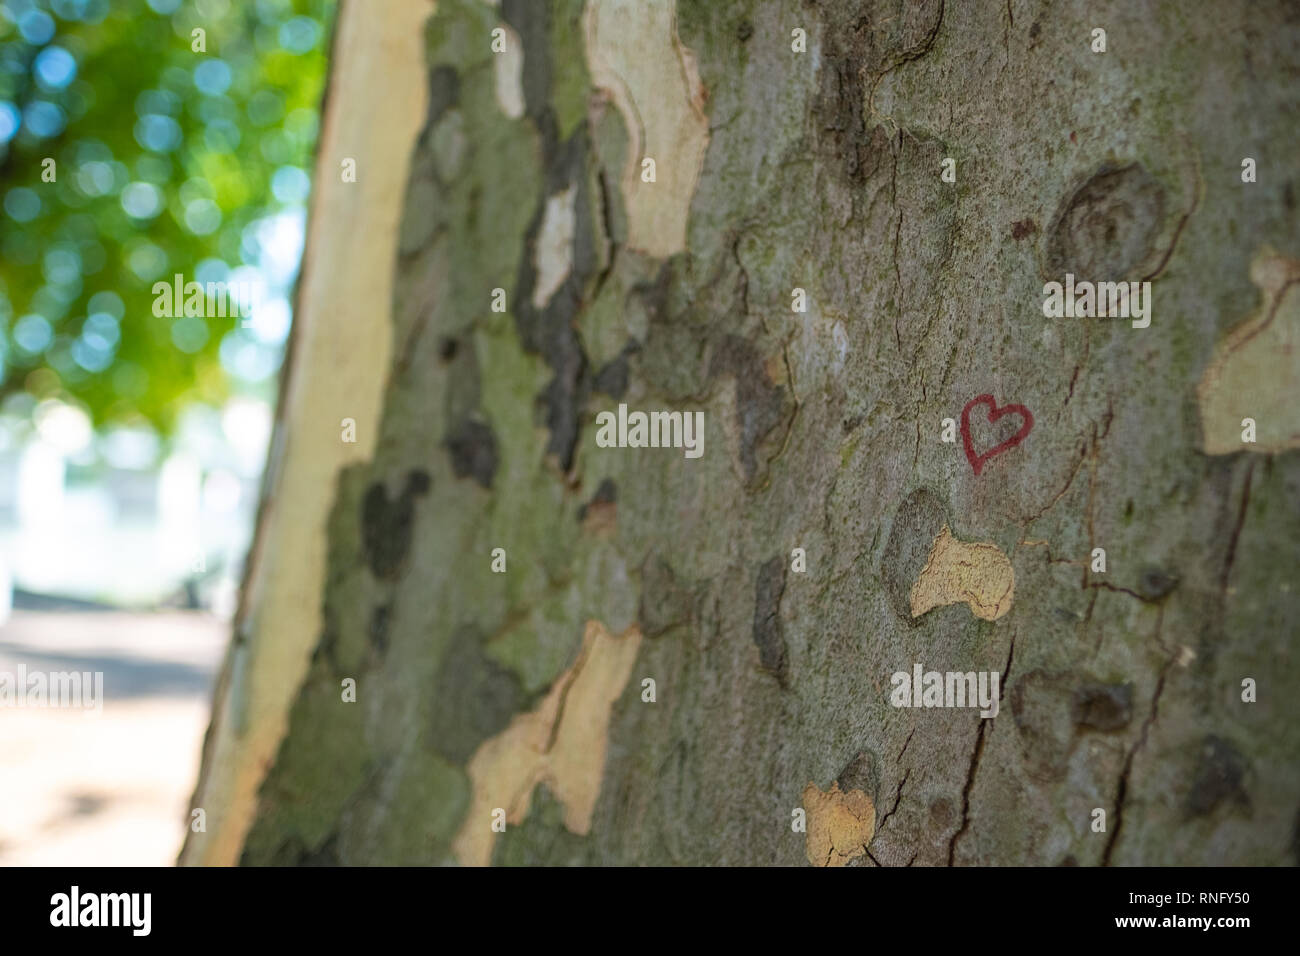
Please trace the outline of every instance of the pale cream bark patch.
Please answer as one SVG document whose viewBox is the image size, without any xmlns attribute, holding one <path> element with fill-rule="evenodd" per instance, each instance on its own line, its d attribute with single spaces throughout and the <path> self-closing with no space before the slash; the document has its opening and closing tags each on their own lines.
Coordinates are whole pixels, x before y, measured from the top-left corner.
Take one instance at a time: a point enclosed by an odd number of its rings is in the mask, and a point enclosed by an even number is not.
<svg viewBox="0 0 1300 956">
<path fill-rule="evenodd" d="M 508 826 L 523 823 L 535 786 L 544 782 L 564 807 L 564 824 L 571 833 L 587 835 L 604 773 L 610 713 L 614 702 L 624 691 L 643 636 L 636 625 L 614 638 L 599 621 L 587 622 L 582 648 L 575 663 L 557 679 L 536 710 L 516 716 L 502 733 L 482 743 L 466 767 L 472 784 L 471 804 L 451 849 L 463 865 L 489 866 L 496 834 L 491 829 L 493 809 L 504 808 Z"/>
<path fill-rule="evenodd" d="M 926 564 L 915 583 L 910 595 L 911 615 L 917 617 L 937 607 L 966 602 L 975 616 L 985 620 L 997 620 L 1011 609 L 1014 596 L 1014 572 L 1009 559 L 996 545 L 980 542 L 963 542 L 953 536 L 945 524 L 935 540 Z"/>
<path fill-rule="evenodd" d="M 523 45 L 517 33 L 509 26 L 503 22 L 496 25 L 504 31 L 505 39 L 505 51 L 493 53 L 496 98 L 499 106 L 505 115 L 512 119 L 522 118 L 525 111 L 525 100 L 522 82 L 523 68 Z"/>
<path fill-rule="evenodd" d="M 571 185 L 566 191 L 552 195 L 547 201 L 542 225 L 535 247 L 535 265 L 537 277 L 532 297 L 533 308 L 543 309 L 571 272 L 573 243 L 575 228 L 575 209 L 576 191 Z"/>
<path fill-rule="evenodd" d="M 693 54 L 681 43 L 677 33 L 675 0 L 589 0 L 584 12 L 587 62 L 595 86 L 607 91 L 622 115 L 630 137 L 627 162 L 620 187 L 627 211 L 628 246 L 662 259 L 685 248 L 689 207 L 697 185 L 709 139 L 708 121 L 703 108 L 706 97 Z M 642 159 L 655 159 L 656 182 L 641 182 Z"/>
<path fill-rule="evenodd" d="M 1245 321 L 1231 330 L 1218 344 L 1197 388 L 1202 427 L 1202 443 L 1205 454 L 1222 455 L 1242 451 L 1270 454 L 1300 447 L 1300 417 L 1295 412 L 1300 403 L 1300 260 L 1287 258 L 1266 247 L 1253 260 L 1250 273 L 1252 282 L 1263 292 L 1262 305 Z M 1256 430 L 1254 443 L 1241 441 L 1244 418 L 1254 419 Z"/>
<path fill-rule="evenodd" d="M 824 793 L 811 781 L 803 792 L 802 799 L 807 818 L 805 845 L 807 859 L 813 866 L 834 867 L 844 866 L 854 858 L 864 855 L 874 835 L 876 823 L 874 806 L 870 797 L 861 790 L 840 791 L 838 782 L 834 782 L 830 790 Z"/>
</svg>

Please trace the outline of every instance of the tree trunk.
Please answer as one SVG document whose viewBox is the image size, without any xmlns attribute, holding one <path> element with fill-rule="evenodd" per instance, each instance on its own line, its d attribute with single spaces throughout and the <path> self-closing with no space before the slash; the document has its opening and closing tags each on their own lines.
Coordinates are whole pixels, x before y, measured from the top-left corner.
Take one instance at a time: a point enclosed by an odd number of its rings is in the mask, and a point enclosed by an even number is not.
<svg viewBox="0 0 1300 956">
<path fill-rule="evenodd" d="M 351 302 L 347 320 L 394 344 L 375 416 L 353 415 L 374 451 L 331 484 L 320 622 L 281 628 L 255 606 L 244 608 L 249 680 L 278 685 L 265 712 L 288 726 L 252 757 L 229 719 L 232 680 L 222 683 L 196 806 L 222 781 L 221 750 L 262 783 L 259 796 L 217 797 L 183 858 L 195 862 L 726 864 L 1294 864 L 1300 791 L 1296 568 L 1300 562 L 1300 234 L 1296 214 L 1300 16 L 1288 4 L 1036 3 L 564 0 L 440 0 L 427 32 L 428 112 L 414 145 L 397 243 L 391 329 L 379 302 Z M 1045 317 L 1046 283 L 1137 283 L 1121 317 Z M 301 433 L 334 434 L 342 415 L 327 403 L 283 416 L 288 450 L 270 501 L 326 491 L 291 477 Z M 680 413 L 653 438 L 674 447 L 637 447 L 636 412 Z M 318 202 L 311 231 L 317 244 L 355 227 Z M 309 265 L 341 277 L 360 267 L 342 244 Z M 355 142 L 322 146 L 324 177 L 370 133 L 354 124 Z M 369 77 L 344 51 L 330 88 L 343 91 Z M 267 563 L 250 573 L 250 591 L 278 600 Z M 292 375 L 333 374 L 298 353 Z M 295 334 L 313 326 L 323 305 L 307 301 Z"/>
</svg>

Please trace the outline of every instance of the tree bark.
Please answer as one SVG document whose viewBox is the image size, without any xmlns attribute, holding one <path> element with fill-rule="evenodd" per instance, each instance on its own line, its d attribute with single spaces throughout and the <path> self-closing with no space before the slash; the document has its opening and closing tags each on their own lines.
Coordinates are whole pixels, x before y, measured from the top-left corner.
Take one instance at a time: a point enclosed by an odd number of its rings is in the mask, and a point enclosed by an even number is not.
<svg viewBox="0 0 1300 956">
<path fill-rule="evenodd" d="M 240 845 L 243 863 L 919 864 L 1294 864 L 1300 854 L 1296 628 L 1300 606 L 1300 426 L 1300 236 L 1295 209 L 1300 20 L 1291 4 L 864 2 L 441 0 L 427 30 L 428 111 L 412 154 L 397 248 L 391 330 L 377 307 L 355 318 L 394 343 L 383 396 L 372 457 L 342 469 L 332 495 L 321 621 L 283 736 Z M 1149 326 L 1124 318 L 1045 318 L 1045 284 L 1149 281 Z M 626 409 L 703 414 L 702 455 L 677 447 L 601 447 L 598 413 Z M 1000 708 L 895 706 L 915 669 L 999 675 Z M 272 648 L 281 637 L 253 620 L 249 641 Z M 317 207 L 314 234 L 350 228 Z M 293 428 L 336 428 L 326 412 Z M 344 57 L 331 82 L 353 83 Z"/>
</svg>

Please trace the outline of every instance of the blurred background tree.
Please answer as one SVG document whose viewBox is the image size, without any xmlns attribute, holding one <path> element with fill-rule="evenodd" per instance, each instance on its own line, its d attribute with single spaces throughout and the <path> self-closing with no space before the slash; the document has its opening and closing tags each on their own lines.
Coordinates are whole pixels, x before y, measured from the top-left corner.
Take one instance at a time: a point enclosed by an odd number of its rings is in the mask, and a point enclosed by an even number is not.
<svg viewBox="0 0 1300 956">
<path fill-rule="evenodd" d="M 3 200 L 3 238 L 0 247 L 0 397 L 25 392 L 34 401 L 55 397 L 83 408 L 95 425 L 144 421 L 168 435 L 187 399 L 218 405 L 234 391 L 272 397 L 280 350 L 289 325 L 288 287 L 296 270 L 321 91 L 331 2 L 316 0 L 5 0 L 0 5 L 0 194 Z M 154 316 L 152 284 L 178 273 L 187 281 L 245 283 L 267 292 L 248 319 Z"/>
<path fill-rule="evenodd" d="M 19 591 L 71 595 L 137 605 L 159 601 L 183 581 L 193 603 L 193 577 L 222 569 L 224 591 L 231 592 L 255 511 L 303 238 L 334 0 L 0 0 L 0 592 L 11 572 Z M 217 291 L 244 291 L 238 316 L 210 300 L 193 314 L 181 304 L 157 316 L 154 285 L 179 277 Z"/>
</svg>

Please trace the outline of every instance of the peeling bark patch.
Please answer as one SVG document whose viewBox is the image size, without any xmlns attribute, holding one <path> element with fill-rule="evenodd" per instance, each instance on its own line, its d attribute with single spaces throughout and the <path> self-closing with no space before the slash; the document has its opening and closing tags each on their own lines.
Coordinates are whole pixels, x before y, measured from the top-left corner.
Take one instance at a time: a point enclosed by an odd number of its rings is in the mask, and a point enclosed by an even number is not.
<svg viewBox="0 0 1300 956">
<path fill-rule="evenodd" d="M 615 638 L 597 621 L 587 622 L 581 650 L 573 666 L 559 676 L 536 710 L 516 716 L 505 730 L 482 744 L 467 765 L 472 787 L 469 809 L 451 848 L 462 864 L 484 866 L 491 862 L 495 834 L 490 827 L 493 808 L 504 808 L 509 826 L 523 822 L 535 787 L 543 782 L 564 808 L 564 825 L 572 834 L 587 835 L 604 773 L 611 709 L 626 685 L 639 650 L 642 635 L 635 625 Z"/>
<path fill-rule="evenodd" d="M 467 417 L 449 434 L 444 443 L 450 455 L 453 472 L 457 478 L 470 477 L 487 490 L 491 488 L 498 463 L 497 450 L 494 434 L 488 424 Z"/>
<path fill-rule="evenodd" d="M 1251 280 L 1262 292 L 1262 306 L 1245 321 L 1233 329 L 1219 342 L 1197 388 L 1204 452 L 1210 456 L 1245 451 L 1269 455 L 1300 447 L 1300 421 L 1294 411 L 1300 403 L 1300 260 L 1286 258 L 1266 248 L 1257 254 L 1251 265 Z M 1247 417 L 1256 422 L 1256 442 L 1242 442 L 1243 421 Z"/>
<path fill-rule="evenodd" d="M 522 79 L 523 75 L 524 55 L 523 47 L 518 35 L 510 26 L 501 23 L 500 28 L 505 32 L 505 52 L 493 54 L 496 100 L 503 113 L 511 119 L 519 119 L 525 114 L 525 102 Z"/>
<path fill-rule="evenodd" d="M 760 663 L 763 668 L 775 675 L 783 688 L 787 686 L 788 679 L 787 664 L 787 651 L 780 614 L 780 604 L 785 585 L 785 560 L 780 554 L 760 565 L 755 586 L 755 607 L 752 638 L 759 651 Z"/>
<path fill-rule="evenodd" d="M 802 800 L 807 817 L 807 828 L 805 847 L 807 859 L 813 866 L 826 867 L 846 866 L 852 859 L 865 855 L 875 832 L 875 809 L 872 799 L 861 790 L 841 791 L 837 780 L 828 792 L 822 792 L 815 783 L 810 782 L 803 791 Z"/>
<path fill-rule="evenodd" d="M 1188 809 L 1193 816 L 1206 816 L 1222 802 L 1228 801 L 1242 808 L 1248 808 L 1250 802 L 1244 787 L 1246 768 L 1245 759 L 1234 744 L 1215 735 L 1207 735 L 1202 742 L 1196 771 L 1188 798 Z"/>
<path fill-rule="evenodd" d="M 569 275 L 572 267 L 572 250 L 575 227 L 575 189 L 571 186 L 565 190 L 549 197 L 546 203 L 541 230 L 535 241 L 534 252 L 537 278 L 532 293 L 532 305 L 538 309 L 543 308 Z"/>
<path fill-rule="evenodd" d="M 911 610 L 911 592 L 928 560 L 935 539 L 946 524 L 944 504 L 929 489 L 921 488 L 914 491 L 906 498 L 896 514 L 881 561 L 881 572 L 892 607 L 899 618 L 911 624 L 915 624 Z"/>
<path fill-rule="evenodd" d="M 927 562 L 911 591 L 910 608 L 912 617 L 917 617 L 936 607 L 965 602 L 976 617 L 985 620 L 997 620 L 1011 609 L 1014 596 L 1014 573 L 1009 559 L 996 545 L 981 542 L 967 543 L 953 537 L 946 523 L 935 540 Z"/>
<path fill-rule="evenodd" d="M 398 577 L 410 548 L 413 527 L 415 498 L 428 492 L 430 480 L 427 472 L 417 469 L 409 472 L 405 487 L 396 500 L 390 501 L 387 490 L 382 482 L 374 482 L 367 491 L 362 507 L 362 538 L 367 561 L 374 575 L 381 579 L 393 579 Z"/>
<path fill-rule="evenodd" d="M 641 0 L 588 0 L 583 18 L 588 66 L 595 85 L 607 91 L 621 113 L 630 138 L 627 163 L 620 183 L 628 218 L 627 246 L 662 259 L 685 249 L 687 219 L 709 141 L 708 120 L 703 109 L 706 96 L 692 52 L 681 43 L 676 27 L 676 2 L 646 3 Z M 656 161 L 656 183 L 641 182 L 642 160 L 648 156 Z"/>
<path fill-rule="evenodd" d="M 1156 243 L 1162 230 L 1167 202 L 1164 187 L 1140 165 L 1135 163 L 1123 167 L 1103 166 L 1063 201 L 1048 232 L 1046 258 L 1048 275 L 1059 279 L 1067 272 L 1091 281 L 1119 281 L 1135 273 L 1157 252 Z"/>
<path fill-rule="evenodd" d="M 483 636 L 475 626 L 466 625 L 457 629 L 442 657 L 432 691 L 430 737 L 433 748 L 457 766 L 464 765 L 483 742 L 504 730 L 524 702 L 524 694 L 516 675 L 485 654 L 482 646 Z"/>
</svg>

